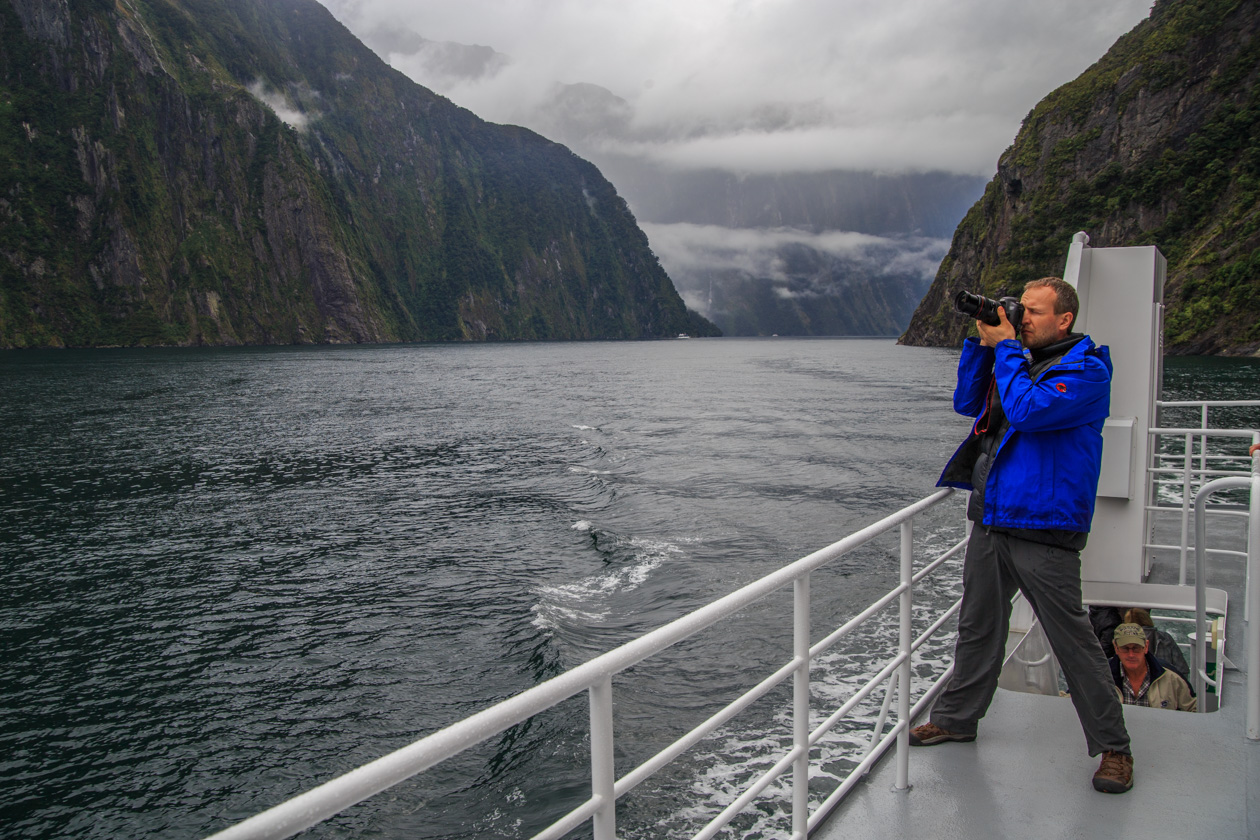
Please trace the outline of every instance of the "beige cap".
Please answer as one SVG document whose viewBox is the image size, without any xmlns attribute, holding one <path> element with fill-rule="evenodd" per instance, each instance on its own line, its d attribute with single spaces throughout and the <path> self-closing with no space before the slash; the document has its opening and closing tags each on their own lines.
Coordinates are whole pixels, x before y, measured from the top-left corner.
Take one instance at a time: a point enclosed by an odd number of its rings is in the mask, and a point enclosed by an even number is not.
<svg viewBox="0 0 1260 840">
<path fill-rule="evenodd" d="M 1147 642 L 1145 632 L 1141 626 L 1133 623 L 1125 623 L 1116 627 L 1113 637 L 1113 643 L 1118 647 L 1135 644 L 1145 646 Z"/>
</svg>

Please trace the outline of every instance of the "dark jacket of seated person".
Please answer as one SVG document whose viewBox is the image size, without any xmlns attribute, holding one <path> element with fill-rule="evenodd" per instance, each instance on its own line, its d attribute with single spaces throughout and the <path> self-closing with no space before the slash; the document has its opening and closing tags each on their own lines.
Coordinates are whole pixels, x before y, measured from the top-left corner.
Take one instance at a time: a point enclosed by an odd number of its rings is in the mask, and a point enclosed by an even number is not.
<svg viewBox="0 0 1260 840">
<path fill-rule="evenodd" d="M 1116 628 L 1113 639 L 1117 656 L 1109 661 L 1117 692 L 1124 704 L 1190 711 L 1197 711 L 1197 700 L 1192 689 L 1184 679 L 1149 652 L 1149 643 L 1142 627 L 1135 624 L 1122 624 Z"/>
</svg>

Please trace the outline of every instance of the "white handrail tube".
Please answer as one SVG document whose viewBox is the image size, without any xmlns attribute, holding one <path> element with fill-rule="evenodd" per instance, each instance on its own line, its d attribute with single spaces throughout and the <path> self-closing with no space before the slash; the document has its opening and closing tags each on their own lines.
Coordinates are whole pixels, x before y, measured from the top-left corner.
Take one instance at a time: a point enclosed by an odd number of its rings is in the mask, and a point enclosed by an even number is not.
<svg viewBox="0 0 1260 840">
<path fill-rule="evenodd" d="M 1218 407 L 1252 407 L 1258 404 L 1257 400 L 1202 400 L 1180 401 L 1165 401 L 1161 400 L 1156 403 L 1159 408 L 1170 407 L 1174 408 L 1183 407 L 1190 407 L 1194 408 L 1203 407 L 1211 408 Z"/>
</svg>

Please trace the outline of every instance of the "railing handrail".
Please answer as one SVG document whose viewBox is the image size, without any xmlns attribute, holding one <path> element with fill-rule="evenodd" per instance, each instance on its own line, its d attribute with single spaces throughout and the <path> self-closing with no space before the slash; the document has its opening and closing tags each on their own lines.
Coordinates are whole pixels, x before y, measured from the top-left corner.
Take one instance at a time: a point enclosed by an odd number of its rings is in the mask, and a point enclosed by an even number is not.
<svg viewBox="0 0 1260 840">
<path fill-rule="evenodd" d="M 1249 407 L 1260 406 L 1260 400 L 1205 400 L 1171 401 L 1156 400 L 1156 407 Z"/>
<path fill-rule="evenodd" d="M 808 782 L 808 746 L 823 733 L 808 730 L 808 673 L 810 660 L 840 638 L 853 621 L 811 650 L 808 635 L 808 581 L 810 572 L 895 528 L 902 528 L 902 581 L 878 603 L 881 609 L 900 595 L 902 632 L 888 691 L 898 686 L 900 721 L 869 752 L 853 773 L 866 768 L 897 737 L 899 750 L 899 782 L 904 781 L 910 718 L 950 674 L 948 670 L 911 711 L 909 706 L 910 656 L 944 621 L 939 621 L 913 644 L 908 639 L 912 588 L 916 580 L 911 565 L 910 521 L 953 494 L 952 488 L 945 488 L 688 614 L 540 684 L 217 833 L 206 840 L 275 840 L 296 834 L 527 719 L 586 690 L 591 695 L 593 796 L 537 837 L 558 837 L 593 817 L 596 837 L 610 837 L 615 800 L 648 775 L 641 771 L 672 749 L 668 748 L 618 781 L 612 777 L 611 677 L 792 583 L 797 588 L 796 636 L 793 659 L 771 677 L 805 673 L 805 720 L 794 739 L 798 742 L 780 764 L 795 765 L 798 774 L 793 836 L 804 840 L 807 820 L 815 821 L 839 801 L 834 791 L 812 818 L 799 805 L 802 760 Z M 957 552 L 965 540 L 935 560 L 933 568 Z M 796 685 L 796 717 L 800 719 L 801 683 Z M 759 689 L 760 685 L 727 706 L 726 712 Z M 606 720 L 606 733 L 597 733 L 597 719 Z M 708 836 L 721 816 L 697 837 Z M 805 596 L 804 619 L 799 599 L 803 588 Z M 862 619 L 877 611 L 868 607 Z"/>
<path fill-rule="evenodd" d="M 1252 430 L 1246 429 L 1233 429 L 1206 427 L 1172 427 L 1154 426 L 1149 431 L 1154 434 L 1165 435 L 1174 435 L 1172 434 L 1203 436 L 1209 435 L 1225 437 L 1246 437 L 1253 434 Z"/>
</svg>

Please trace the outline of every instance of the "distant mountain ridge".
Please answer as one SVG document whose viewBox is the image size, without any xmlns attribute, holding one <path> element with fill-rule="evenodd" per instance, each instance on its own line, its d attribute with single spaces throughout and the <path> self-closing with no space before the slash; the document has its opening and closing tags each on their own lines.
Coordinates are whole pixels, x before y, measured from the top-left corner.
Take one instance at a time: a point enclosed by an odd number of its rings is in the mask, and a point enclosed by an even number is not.
<svg viewBox="0 0 1260 840">
<path fill-rule="evenodd" d="M 962 288 L 995 295 L 1041 275 L 1060 275 L 1072 233 L 1085 230 L 1096 247 L 1156 244 L 1167 258 L 1165 349 L 1173 353 L 1260 354 L 1260 38 L 1260 3 L 1243 0 L 1157 0 L 1148 19 L 1123 36 L 1103 58 L 1074 81 L 1052 92 L 1030 112 L 1013 144 L 1000 158 L 997 175 L 954 233 L 951 248 L 901 340 L 905 344 L 948 346 L 961 344 L 973 322 L 952 312 L 951 299 Z"/>
<path fill-rule="evenodd" d="M 526 129 L 488 124 L 389 68 L 312 0 L 0 0 L 0 158 L 6 162 L 0 181 L 0 347 L 294 343 L 436 340 L 633 338 L 715 334 L 717 329 L 685 307 L 621 197 L 593 165 Z"/>
</svg>

